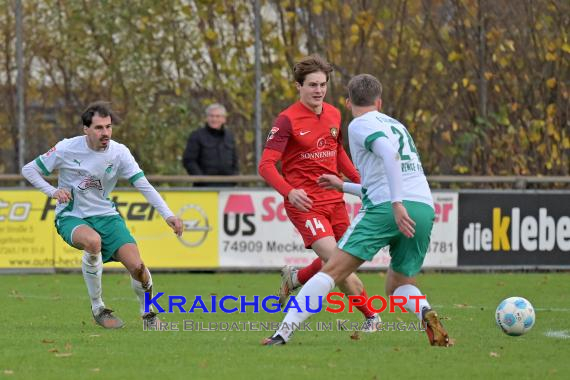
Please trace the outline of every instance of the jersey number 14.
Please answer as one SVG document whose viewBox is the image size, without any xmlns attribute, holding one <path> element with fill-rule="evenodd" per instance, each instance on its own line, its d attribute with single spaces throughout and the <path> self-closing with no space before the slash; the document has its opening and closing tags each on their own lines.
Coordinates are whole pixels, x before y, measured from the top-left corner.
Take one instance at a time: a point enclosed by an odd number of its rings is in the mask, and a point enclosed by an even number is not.
<svg viewBox="0 0 570 380">
<path fill-rule="evenodd" d="M 317 233 L 316 230 L 318 229 L 323 230 L 321 231 L 326 232 L 325 228 L 318 218 L 313 218 L 311 223 L 311 219 L 306 220 L 305 227 L 309 229 L 314 237 Z"/>
</svg>

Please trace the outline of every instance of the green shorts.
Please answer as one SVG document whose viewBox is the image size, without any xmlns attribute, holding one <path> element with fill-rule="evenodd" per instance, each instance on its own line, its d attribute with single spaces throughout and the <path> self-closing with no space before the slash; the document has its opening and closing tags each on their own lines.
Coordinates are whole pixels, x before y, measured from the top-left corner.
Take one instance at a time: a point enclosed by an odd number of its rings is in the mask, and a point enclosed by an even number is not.
<svg viewBox="0 0 570 380">
<path fill-rule="evenodd" d="M 110 216 L 93 216 L 82 219 L 77 217 L 69 216 L 56 217 L 55 223 L 58 234 L 63 238 L 66 243 L 75 248 L 79 248 L 73 244 L 72 235 L 75 229 L 81 225 L 86 225 L 94 229 L 101 236 L 101 252 L 103 262 L 116 261 L 113 257 L 116 251 L 125 244 L 130 243 L 137 243 L 130 233 L 122 217 L 118 215 L 112 215 Z"/>
<path fill-rule="evenodd" d="M 433 208 L 423 202 L 405 201 L 403 203 L 411 219 L 415 221 L 415 235 L 411 238 L 406 238 L 399 230 L 394 219 L 391 202 L 386 202 L 376 206 L 361 210 L 339 242 L 338 247 L 350 254 L 363 260 L 370 261 L 382 247 L 389 245 L 391 260 L 390 267 L 396 272 L 409 277 L 415 276 L 420 270 L 428 249 L 435 215 Z"/>
</svg>

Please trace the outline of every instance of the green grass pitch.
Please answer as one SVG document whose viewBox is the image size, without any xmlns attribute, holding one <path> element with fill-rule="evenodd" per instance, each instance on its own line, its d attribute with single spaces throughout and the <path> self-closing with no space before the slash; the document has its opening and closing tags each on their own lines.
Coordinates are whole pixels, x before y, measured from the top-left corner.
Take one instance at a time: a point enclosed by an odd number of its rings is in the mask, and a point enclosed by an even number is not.
<svg viewBox="0 0 570 380">
<path fill-rule="evenodd" d="M 258 344 L 269 332 L 260 331 L 240 332 L 143 331 L 138 314 L 138 305 L 126 274 L 107 273 L 103 275 L 104 300 L 127 324 L 122 330 L 109 331 L 96 326 L 92 320 L 84 283 L 81 274 L 33 275 L 5 275 L 0 277 L 0 378 L 21 379 L 179 379 L 250 379 L 254 378 L 299 379 L 335 379 L 437 378 L 488 379 L 566 378 L 570 372 L 570 338 L 570 302 L 568 273 L 538 273 L 454 274 L 428 273 L 419 276 L 419 286 L 442 317 L 451 337 L 456 338 L 456 347 L 446 348 L 430 347 L 424 332 L 404 331 L 386 331 L 373 334 L 361 334 L 361 340 L 353 340 L 347 331 L 317 332 L 298 332 L 287 346 L 267 347 Z M 273 295 L 280 281 L 279 274 L 186 274 L 154 274 L 155 290 L 171 295 L 184 295 L 191 301 L 195 295 L 235 295 Z M 535 306 L 537 318 L 534 328 L 524 337 L 505 336 L 494 323 L 494 310 L 502 299 L 514 295 L 528 298 Z M 185 314 L 177 313 L 162 316 L 166 322 L 189 320 L 208 322 L 263 321 L 281 321 L 282 314 L 253 313 L 239 314 L 209 313 Z M 382 274 L 363 273 L 362 278 L 369 294 L 384 295 Z M 312 317 L 311 323 L 347 318 L 358 323 L 362 320 L 360 313 L 339 315 L 323 312 Z M 383 321 L 417 321 L 412 314 L 384 314 Z"/>
</svg>

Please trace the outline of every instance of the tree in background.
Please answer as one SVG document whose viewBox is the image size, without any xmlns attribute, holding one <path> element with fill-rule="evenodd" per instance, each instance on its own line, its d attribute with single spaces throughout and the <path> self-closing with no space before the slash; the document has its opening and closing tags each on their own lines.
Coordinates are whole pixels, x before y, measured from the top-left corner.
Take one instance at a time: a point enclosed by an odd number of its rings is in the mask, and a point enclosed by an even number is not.
<svg viewBox="0 0 570 380">
<path fill-rule="evenodd" d="M 335 64 L 336 69 L 329 88 L 329 101 L 344 110 L 345 85 L 353 74 L 367 72 L 379 77 L 385 86 L 384 111 L 405 122 L 414 134 L 427 174 L 536 175 L 569 175 L 570 139 L 569 109 L 570 3 L 563 0 L 525 0 L 520 2 L 480 0 L 401 0 L 383 1 L 361 0 L 266 0 L 262 2 L 263 128 L 267 132 L 275 115 L 296 97 L 290 69 L 297 58 L 310 53 L 319 53 Z M 242 173 L 254 173 L 254 39 L 252 2 L 247 0 L 226 1 L 140 0 L 136 2 L 38 0 L 24 3 L 27 145 L 27 161 L 44 151 L 61 138 L 78 134 L 79 122 L 75 117 L 86 104 L 96 99 L 110 99 L 123 117 L 123 123 L 115 129 L 116 140 L 127 142 L 148 173 L 184 174 L 180 159 L 188 133 L 201 125 L 204 105 L 219 100 L 228 108 L 229 120 L 239 142 Z M 18 173 L 15 88 L 16 76 L 13 1 L 1 0 L 0 31 L 3 44 L 0 53 L 0 97 L 5 107 L 0 108 L 0 173 Z"/>
</svg>

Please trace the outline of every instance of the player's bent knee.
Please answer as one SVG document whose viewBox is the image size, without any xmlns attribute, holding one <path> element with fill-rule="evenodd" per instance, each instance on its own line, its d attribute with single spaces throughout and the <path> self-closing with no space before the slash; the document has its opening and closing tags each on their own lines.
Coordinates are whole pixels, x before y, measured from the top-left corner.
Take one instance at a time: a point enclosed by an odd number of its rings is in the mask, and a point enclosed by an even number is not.
<svg viewBox="0 0 570 380">
<path fill-rule="evenodd" d="M 101 237 L 97 232 L 93 231 L 88 231 L 90 232 L 83 233 L 78 236 L 73 236 L 78 240 L 74 240 L 74 242 L 81 246 L 85 250 L 91 254 L 99 254 L 101 251 Z"/>
</svg>

